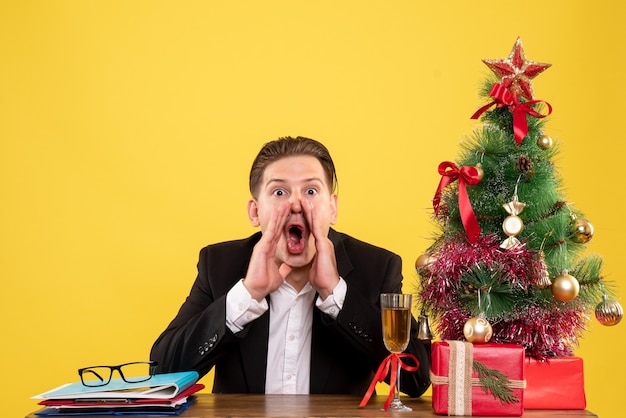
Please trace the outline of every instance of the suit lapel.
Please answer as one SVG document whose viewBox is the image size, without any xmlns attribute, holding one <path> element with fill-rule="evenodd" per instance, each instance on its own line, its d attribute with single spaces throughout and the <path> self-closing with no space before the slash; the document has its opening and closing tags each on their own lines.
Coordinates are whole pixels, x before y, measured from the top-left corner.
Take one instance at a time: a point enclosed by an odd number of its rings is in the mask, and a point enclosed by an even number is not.
<svg viewBox="0 0 626 418">
<path fill-rule="evenodd" d="M 269 310 L 248 326 L 247 333 L 240 345 L 240 350 L 241 360 L 248 390 L 249 393 L 265 393 L 265 383 L 266 377 L 267 357 L 269 330 Z M 255 233 L 246 243 L 246 250 L 248 254 L 247 260 L 249 260 L 254 247 L 261 237 L 261 233 Z M 242 267 L 241 277 L 245 277 L 247 272 L 248 264 Z M 266 299 L 269 304 L 269 296 Z"/>
<path fill-rule="evenodd" d="M 311 354 L 310 385 L 310 393 L 322 393 L 331 374 L 333 365 L 333 358 L 326 358 L 328 350 L 316 348 L 328 344 L 332 344 L 332 341 L 328 341 L 327 325 L 324 324 L 324 314 L 319 310 L 314 308 L 312 331 Z M 345 280 L 353 269 L 353 265 L 346 251 L 342 235 L 332 229 L 329 232 L 329 237 L 333 243 L 335 248 L 335 253 L 339 275 Z"/>
<path fill-rule="evenodd" d="M 267 362 L 268 339 L 269 333 L 269 311 L 268 311 L 249 325 L 250 328 L 244 342 L 240 345 L 241 359 L 248 389 L 250 393 L 265 393 L 265 386 Z"/>
<path fill-rule="evenodd" d="M 338 271 L 340 276 L 345 279 L 350 273 L 353 269 L 353 265 L 347 253 L 342 235 L 333 229 L 330 229 L 329 233 L 329 237 L 333 243 L 334 247 L 337 264 Z"/>
</svg>

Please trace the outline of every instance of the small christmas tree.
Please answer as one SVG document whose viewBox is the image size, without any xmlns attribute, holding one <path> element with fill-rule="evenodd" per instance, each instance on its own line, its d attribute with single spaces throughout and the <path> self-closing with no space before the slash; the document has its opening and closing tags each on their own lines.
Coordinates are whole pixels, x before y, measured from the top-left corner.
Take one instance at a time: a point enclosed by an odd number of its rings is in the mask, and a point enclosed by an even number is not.
<svg viewBox="0 0 626 418">
<path fill-rule="evenodd" d="M 534 98 L 531 80 L 551 65 L 527 60 L 519 37 L 506 59 L 482 60 L 496 75 L 487 79 L 482 93 L 489 102 L 471 117 L 483 122 L 462 145 L 462 152 L 456 163 L 444 162 L 439 165 L 441 180 L 433 201 L 434 217 L 440 228 L 440 233 L 426 252 L 417 259 L 416 267 L 420 280 L 416 294 L 422 310 L 420 322 L 433 315 L 437 334 L 444 340 L 466 339 L 471 342 L 507 342 L 524 345 L 528 356 L 539 359 L 572 354 L 585 327 L 589 311 L 595 309 L 596 318 L 604 325 L 615 325 L 622 319 L 623 311 L 601 274 L 602 260 L 600 256 L 582 254 L 594 232 L 592 224 L 565 198 L 553 159 L 558 154 L 558 146 L 544 129 L 545 118 L 552 110 L 548 103 Z"/>
</svg>

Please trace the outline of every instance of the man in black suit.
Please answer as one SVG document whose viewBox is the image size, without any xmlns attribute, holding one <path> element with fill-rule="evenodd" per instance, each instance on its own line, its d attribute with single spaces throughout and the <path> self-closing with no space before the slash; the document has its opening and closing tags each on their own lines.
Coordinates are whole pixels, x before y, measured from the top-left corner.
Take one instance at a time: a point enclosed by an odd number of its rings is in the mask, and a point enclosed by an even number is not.
<svg viewBox="0 0 626 418">
<path fill-rule="evenodd" d="M 249 238 L 210 245 L 201 250 L 196 281 L 177 315 L 152 346 L 151 359 L 159 362 L 159 372 L 195 370 L 202 376 L 215 367 L 213 393 L 328 393 L 364 395 L 378 366 L 389 354 L 382 341 L 380 293 L 402 293 L 401 258 L 397 255 L 331 229 L 337 218 L 336 174 L 334 164 L 326 147 L 313 139 L 285 137 L 265 144 L 255 159 L 250 174 L 250 191 L 252 196 L 248 203 L 248 213 L 251 224 L 262 229 Z M 406 351 L 416 356 L 420 363 L 417 372 L 401 372 L 401 390 L 412 396 L 420 396 L 429 387 L 430 345 L 412 339 Z M 412 335 L 416 330 L 416 322 L 412 319 Z"/>
</svg>

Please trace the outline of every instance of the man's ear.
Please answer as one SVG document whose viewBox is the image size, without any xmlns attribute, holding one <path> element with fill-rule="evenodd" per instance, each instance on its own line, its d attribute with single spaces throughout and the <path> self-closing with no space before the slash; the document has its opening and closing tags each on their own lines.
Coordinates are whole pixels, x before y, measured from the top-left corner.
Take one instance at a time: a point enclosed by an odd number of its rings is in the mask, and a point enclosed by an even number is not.
<svg viewBox="0 0 626 418">
<path fill-rule="evenodd" d="M 337 221 L 338 215 L 338 195 L 334 192 L 331 196 L 331 212 L 330 223 L 331 225 L 335 225 Z"/>
<path fill-rule="evenodd" d="M 248 202 L 247 208 L 248 214 L 249 219 L 252 226 L 256 227 L 260 226 L 260 224 L 258 212 L 258 204 L 256 200 L 257 199 L 251 198 Z"/>
</svg>

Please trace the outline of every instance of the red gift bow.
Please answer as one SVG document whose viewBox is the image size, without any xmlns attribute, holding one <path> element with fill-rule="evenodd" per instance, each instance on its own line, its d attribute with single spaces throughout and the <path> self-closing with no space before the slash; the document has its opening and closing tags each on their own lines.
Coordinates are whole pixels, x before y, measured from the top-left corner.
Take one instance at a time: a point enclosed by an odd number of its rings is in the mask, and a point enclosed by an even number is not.
<svg viewBox="0 0 626 418">
<path fill-rule="evenodd" d="M 370 385 L 359 406 L 364 408 L 374 392 L 377 383 L 383 382 L 389 371 L 391 368 L 390 385 L 390 389 L 389 394 L 384 404 L 384 410 L 386 412 L 393 398 L 397 381 L 398 366 L 405 370 L 412 372 L 417 371 L 419 367 L 419 361 L 415 356 L 409 353 L 392 353 L 383 360 L 378 369 Z M 415 362 L 416 366 L 411 366 L 406 364 L 399 358 L 406 357 L 410 358 Z"/>
<path fill-rule="evenodd" d="M 459 180 L 458 194 L 459 210 L 461 215 L 461 219 L 467 234 L 469 242 L 473 244 L 477 241 L 481 231 L 470 202 L 465 185 L 474 185 L 478 184 L 480 180 L 478 170 L 473 166 L 463 166 L 460 170 L 453 162 L 443 162 L 439 165 L 438 172 L 442 176 L 433 200 L 433 206 L 436 216 L 439 211 L 440 198 L 442 190 L 452 182 L 457 179 Z"/>
<path fill-rule="evenodd" d="M 498 107 L 508 106 L 513 114 L 513 125 L 516 144 L 520 145 L 522 141 L 526 136 L 528 132 L 527 114 L 537 118 L 542 118 L 551 114 L 552 108 L 550 104 L 542 100 L 530 100 L 520 104 L 517 94 L 512 94 L 505 86 L 499 83 L 495 83 L 490 91 L 489 96 L 494 97 L 494 101 L 480 108 L 472 115 L 471 119 L 477 119 L 494 104 Z M 544 115 L 534 110 L 530 105 L 542 102 L 546 104 L 548 108 L 548 113 Z"/>
</svg>

